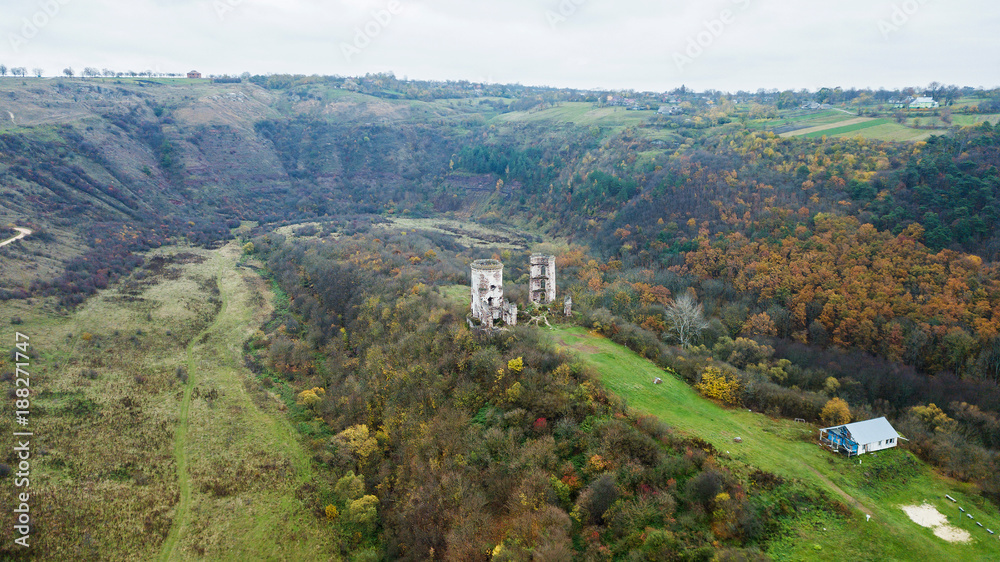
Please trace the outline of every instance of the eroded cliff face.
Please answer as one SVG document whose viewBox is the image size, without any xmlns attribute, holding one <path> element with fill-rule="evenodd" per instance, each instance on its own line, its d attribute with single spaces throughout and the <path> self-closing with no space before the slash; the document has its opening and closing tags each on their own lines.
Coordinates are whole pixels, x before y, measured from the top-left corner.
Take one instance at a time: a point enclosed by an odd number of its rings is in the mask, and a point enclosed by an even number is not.
<svg viewBox="0 0 1000 562">
<path fill-rule="evenodd" d="M 454 127 L 448 106 L 415 102 L 394 102 L 332 88 L 293 90 L 267 90 L 252 84 L 183 84 L 74 80 L 0 81 L 0 152 L 0 181 L 4 194 L 0 204 L 1 222 L 27 223 L 48 238 L 46 277 L 52 277 L 76 258 L 89 262 L 123 259 L 128 253 L 182 239 L 204 245 L 226 238 L 239 221 L 306 220 L 313 217 L 394 210 L 420 214 L 467 209 L 468 200 L 491 194 L 489 178 L 451 174 L 450 159 L 470 130 Z M 0 289 L 15 290 L 31 283 L 22 270 L 17 279 L 0 278 Z M 85 267 L 84 277 L 106 267 Z M 31 247 L 11 251 L 32 252 Z"/>
</svg>

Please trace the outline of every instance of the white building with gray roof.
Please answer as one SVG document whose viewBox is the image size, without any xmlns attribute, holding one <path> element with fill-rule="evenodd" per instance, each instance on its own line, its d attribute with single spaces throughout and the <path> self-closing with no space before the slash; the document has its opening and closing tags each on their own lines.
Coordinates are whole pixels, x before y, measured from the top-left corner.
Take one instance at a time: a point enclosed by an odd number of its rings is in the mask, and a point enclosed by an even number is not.
<svg viewBox="0 0 1000 562">
<path fill-rule="evenodd" d="M 884 416 L 874 419 L 820 429 L 820 443 L 834 451 L 844 453 L 850 457 L 880 450 L 897 447 L 900 436 Z"/>
</svg>

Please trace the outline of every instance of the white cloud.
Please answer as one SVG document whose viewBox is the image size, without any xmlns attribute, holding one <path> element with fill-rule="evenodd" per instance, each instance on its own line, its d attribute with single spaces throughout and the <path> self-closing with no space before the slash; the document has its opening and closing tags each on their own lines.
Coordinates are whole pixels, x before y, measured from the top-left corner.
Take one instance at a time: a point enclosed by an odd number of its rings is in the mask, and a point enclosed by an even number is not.
<svg viewBox="0 0 1000 562">
<path fill-rule="evenodd" d="M 54 75 L 65 66 L 184 72 L 196 67 L 206 73 L 273 72 L 352 74 L 389 70 L 414 78 L 492 79 L 496 81 L 579 87 L 597 86 L 662 90 L 683 84 L 697 88 L 733 89 L 924 85 L 932 80 L 967 85 L 997 86 L 1000 39 L 996 33 L 1000 17 L 974 0 L 846 0 L 832 4 L 784 0 L 718 0 L 711 2 L 611 0 L 399 0 L 400 10 L 385 22 L 388 0 L 46 0 L 60 5 L 58 14 L 37 16 L 45 2 L 37 0 L 7 8 L 0 22 L 0 61 L 8 66 L 41 66 Z M 376 30 L 361 53 L 347 61 L 341 50 L 366 28 Z M 680 71 L 673 55 L 684 52 L 692 38 L 706 45 Z M 47 20 L 30 38 L 24 38 L 23 20 Z M 11 37 L 22 39 L 16 53 L 10 46 Z M 719 30 L 726 9 L 729 19 Z"/>
</svg>

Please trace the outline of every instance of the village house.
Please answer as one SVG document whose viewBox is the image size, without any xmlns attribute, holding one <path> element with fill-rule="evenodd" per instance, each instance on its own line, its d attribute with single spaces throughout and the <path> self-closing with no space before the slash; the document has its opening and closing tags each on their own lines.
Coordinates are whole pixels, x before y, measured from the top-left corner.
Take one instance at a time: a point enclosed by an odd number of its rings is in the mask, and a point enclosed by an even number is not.
<svg viewBox="0 0 1000 562">
<path fill-rule="evenodd" d="M 192 79 L 200 79 L 202 78 L 202 74 L 195 70 L 191 71 L 187 73 L 187 78 Z"/>
<path fill-rule="evenodd" d="M 885 449 L 896 447 L 900 437 L 885 417 L 820 429 L 820 444 L 836 452 L 845 453 L 849 457 Z"/>
<path fill-rule="evenodd" d="M 910 104 L 916 99 L 912 96 L 907 96 L 906 98 L 900 99 L 891 99 L 888 103 L 894 108 L 900 109 L 909 107 Z"/>
<path fill-rule="evenodd" d="M 810 110 L 827 110 L 832 108 L 832 105 L 824 103 L 812 102 L 804 104 L 799 108 Z"/>
<path fill-rule="evenodd" d="M 910 109 L 926 109 L 937 108 L 941 105 L 931 97 L 918 97 L 910 103 L 909 106 Z"/>
</svg>

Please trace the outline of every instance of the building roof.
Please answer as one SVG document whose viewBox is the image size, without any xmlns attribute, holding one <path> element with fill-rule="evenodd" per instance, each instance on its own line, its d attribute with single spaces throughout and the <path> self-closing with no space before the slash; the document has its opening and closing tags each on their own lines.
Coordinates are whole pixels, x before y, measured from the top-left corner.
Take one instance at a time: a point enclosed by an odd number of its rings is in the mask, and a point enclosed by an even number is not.
<svg viewBox="0 0 1000 562">
<path fill-rule="evenodd" d="M 843 425 L 825 428 L 820 431 L 827 431 L 835 429 L 844 428 L 850 433 L 852 440 L 859 444 L 867 444 L 890 439 L 898 439 L 899 435 L 884 416 L 875 419 Z"/>
</svg>

